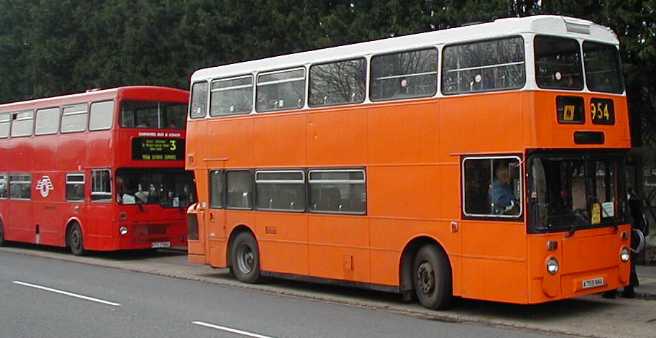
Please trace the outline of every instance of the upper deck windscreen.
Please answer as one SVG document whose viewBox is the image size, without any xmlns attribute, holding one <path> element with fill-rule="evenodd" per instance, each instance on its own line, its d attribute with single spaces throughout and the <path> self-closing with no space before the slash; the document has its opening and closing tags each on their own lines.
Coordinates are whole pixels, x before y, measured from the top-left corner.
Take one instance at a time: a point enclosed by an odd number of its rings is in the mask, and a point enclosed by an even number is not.
<svg viewBox="0 0 656 338">
<path fill-rule="evenodd" d="M 620 67 L 620 62 L 617 48 L 613 45 L 588 41 L 584 41 L 582 49 L 580 42 L 571 38 L 537 35 L 534 40 L 535 66 L 536 79 L 538 87 L 547 89 L 573 90 L 578 91 L 584 89 L 585 82 L 589 91 L 616 93 L 623 93 L 624 89 Z"/>
<path fill-rule="evenodd" d="M 182 103 L 172 103 L 153 101 L 123 101 L 121 104 L 121 127 L 126 128 L 161 129 L 176 129 L 180 130 L 185 129 L 187 105 Z"/>
</svg>

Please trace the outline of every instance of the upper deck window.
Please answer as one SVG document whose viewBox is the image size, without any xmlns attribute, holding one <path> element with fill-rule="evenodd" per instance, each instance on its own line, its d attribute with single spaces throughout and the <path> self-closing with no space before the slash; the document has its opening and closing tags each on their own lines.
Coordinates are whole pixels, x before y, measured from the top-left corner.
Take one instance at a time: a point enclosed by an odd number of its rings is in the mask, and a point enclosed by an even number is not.
<svg viewBox="0 0 656 338">
<path fill-rule="evenodd" d="M 620 64 L 619 53 L 615 46 L 596 42 L 584 41 L 583 48 L 586 78 L 588 89 L 592 91 L 615 93 L 622 93 L 624 90 L 622 79 Z"/>
<path fill-rule="evenodd" d="M 536 36 L 534 40 L 535 58 L 535 69 L 537 84 L 540 88 L 550 89 L 583 90 L 583 74 L 580 47 L 578 42 L 574 39 L 549 36 Z"/>
<path fill-rule="evenodd" d="M 251 113 L 253 105 L 253 75 L 249 75 L 231 78 L 215 80 L 211 84 L 210 116 L 222 116 L 238 114 L 247 114 Z"/>
<path fill-rule="evenodd" d="M 371 60 L 371 68 L 370 97 L 372 101 L 377 101 L 423 97 L 427 97 L 435 95 L 437 88 L 437 72 L 438 56 L 437 49 L 433 48 L 411 51 L 375 56 Z"/>
<path fill-rule="evenodd" d="M 37 110 L 36 114 L 35 135 L 39 135 L 54 134 L 59 130 L 60 114 L 60 108 L 49 108 L 45 109 Z"/>
<path fill-rule="evenodd" d="M 443 52 L 442 91 L 445 95 L 479 92 L 505 90 L 522 88 L 525 83 L 525 59 L 524 42 L 522 37 L 511 37 L 500 39 L 483 41 L 454 45 L 445 47 Z"/>
<path fill-rule="evenodd" d="M 91 104 L 90 113 L 89 130 L 93 131 L 100 130 L 104 130 L 111 129 L 113 123 L 114 109 L 114 101 L 105 101 L 101 102 L 95 102 Z"/>
<path fill-rule="evenodd" d="M 182 103 L 169 103 L 153 101 L 123 101 L 121 105 L 121 127 L 126 128 L 166 129 L 184 129 L 187 105 Z"/>
<path fill-rule="evenodd" d="M 295 68 L 295 69 L 262 73 L 258 75 L 256 96 L 257 96 L 256 110 L 259 112 L 268 112 L 293 109 L 299 109 L 303 107 L 305 103 L 305 83 L 306 77 L 304 68 Z"/>
<path fill-rule="evenodd" d="M 321 64 L 313 65 L 310 68 L 309 105 L 313 107 L 335 105 L 358 103 L 363 102 L 366 94 L 366 61 L 364 58 Z"/>
<path fill-rule="evenodd" d="M 0 174 L 0 199 L 4 199 L 8 198 L 8 178 L 7 174 L 1 173 Z"/>
<path fill-rule="evenodd" d="M 33 131 L 34 115 L 33 111 L 29 110 L 12 114 L 12 120 L 11 135 L 12 137 L 31 136 Z"/>
<path fill-rule="evenodd" d="M 6 138 L 9 136 L 10 132 L 11 114 L 7 113 L 0 113 L 0 138 Z"/>
<path fill-rule="evenodd" d="M 88 108 L 86 103 L 82 104 L 77 104 L 72 106 L 64 107 L 63 110 L 61 125 L 61 130 L 63 133 L 72 132 L 78 132 L 85 131 L 87 127 L 88 117 Z"/>
<path fill-rule="evenodd" d="M 192 119 L 197 118 L 202 118 L 206 116 L 207 112 L 208 86 L 208 82 L 197 82 L 192 85 L 192 89 L 190 109 L 190 116 Z"/>
</svg>

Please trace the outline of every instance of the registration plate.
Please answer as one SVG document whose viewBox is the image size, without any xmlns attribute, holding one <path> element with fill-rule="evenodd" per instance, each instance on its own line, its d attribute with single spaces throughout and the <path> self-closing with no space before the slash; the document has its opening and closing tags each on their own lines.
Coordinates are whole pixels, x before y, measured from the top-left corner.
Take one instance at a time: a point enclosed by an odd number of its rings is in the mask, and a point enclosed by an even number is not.
<svg viewBox="0 0 656 338">
<path fill-rule="evenodd" d="M 600 287 L 605 285 L 605 281 L 603 277 L 599 277 L 599 278 L 590 279 L 582 281 L 582 288 L 585 289 Z"/>
<path fill-rule="evenodd" d="M 151 243 L 151 248 L 169 248 L 171 247 L 171 243 L 167 241 L 168 242 L 155 242 Z"/>
</svg>

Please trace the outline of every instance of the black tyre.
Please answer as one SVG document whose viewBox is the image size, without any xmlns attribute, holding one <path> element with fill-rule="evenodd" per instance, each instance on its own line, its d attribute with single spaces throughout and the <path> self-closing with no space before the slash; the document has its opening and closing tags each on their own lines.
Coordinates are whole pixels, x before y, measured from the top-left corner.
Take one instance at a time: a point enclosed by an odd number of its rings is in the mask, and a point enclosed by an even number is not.
<svg viewBox="0 0 656 338">
<path fill-rule="evenodd" d="M 452 278 L 450 265 L 447 257 L 434 245 L 425 245 L 418 250 L 413 263 L 413 283 L 416 295 L 420 304 L 425 307 L 436 310 L 445 309 L 449 307 L 452 303 L 453 298 L 452 289 Z"/>
<path fill-rule="evenodd" d="M 71 225 L 67 234 L 67 242 L 72 254 L 78 256 L 82 256 L 86 254 L 86 250 L 84 249 L 83 236 L 82 231 L 79 224 L 75 223 Z"/>
<path fill-rule="evenodd" d="M 259 249 L 256 240 L 250 232 L 241 232 L 233 239 L 230 250 L 230 254 L 231 272 L 238 280 L 247 283 L 256 283 L 260 277 L 260 272 Z"/>
</svg>

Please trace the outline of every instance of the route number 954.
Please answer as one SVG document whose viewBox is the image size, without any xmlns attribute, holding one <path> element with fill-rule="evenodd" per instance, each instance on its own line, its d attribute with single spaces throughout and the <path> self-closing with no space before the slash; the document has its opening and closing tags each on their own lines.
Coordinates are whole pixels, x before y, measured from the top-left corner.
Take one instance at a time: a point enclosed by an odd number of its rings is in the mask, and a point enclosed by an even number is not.
<svg viewBox="0 0 656 338">
<path fill-rule="evenodd" d="M 590 103 L 590 110 L 593 123 L 598 124 L 614 124 L 615 120 L 615 115 L 613 101 L 609 99 L 601 99 L 593 98 Z"/>
</svg>

